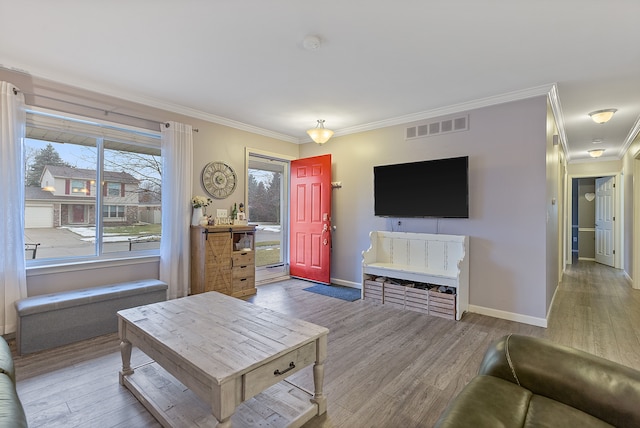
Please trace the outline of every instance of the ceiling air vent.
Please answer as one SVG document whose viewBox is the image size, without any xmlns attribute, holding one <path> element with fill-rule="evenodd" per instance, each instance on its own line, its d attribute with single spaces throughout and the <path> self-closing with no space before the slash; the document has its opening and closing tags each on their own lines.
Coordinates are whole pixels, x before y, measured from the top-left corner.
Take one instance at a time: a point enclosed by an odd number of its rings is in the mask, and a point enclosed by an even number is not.
<svg viewBox="0 0 640 428">
<path fill-rule="evenodd" d="M 418 138 L 445 134 L 455 132 L 466 131 L 469 129 L 468 124 L 468 115 L 457 117 L 441 120 L 419 123 L 406 128 L 405 138 L 406 140 Z"/>
</svg>

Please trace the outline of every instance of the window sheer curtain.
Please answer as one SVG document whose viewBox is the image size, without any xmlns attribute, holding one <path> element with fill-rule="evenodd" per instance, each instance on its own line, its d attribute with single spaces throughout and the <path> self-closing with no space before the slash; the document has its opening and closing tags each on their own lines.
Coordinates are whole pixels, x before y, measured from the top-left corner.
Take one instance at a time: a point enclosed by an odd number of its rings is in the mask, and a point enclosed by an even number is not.
<svg viewBox="0 0 640 428">
<path fill-rule="evenodd" d="M 160 250 L 160 279 L 169 285 L 168 298 L 172 299 L 187 296 L 190 278 L 190 229 L 193 165 L 193 149 L 192 126 L 175 122 L 168 122 L 162 129 L 161 139 L 162 143 L 163 174 L 162 185 L 162 236 Z"/>
<path fill-rule="evenodd" d="M 24 160 L 22 147 L 25 127 L 24 97 L 12 83 L 1 81 L 0 86 L 0 203 L 4 215 L 0 223 L 0 300 L 0 335 L 16 332 L 16 314 L 14 302 L 26 296 L 26 281 L 24 239 L 24 203 L 25 181 Z"/>
</svg>

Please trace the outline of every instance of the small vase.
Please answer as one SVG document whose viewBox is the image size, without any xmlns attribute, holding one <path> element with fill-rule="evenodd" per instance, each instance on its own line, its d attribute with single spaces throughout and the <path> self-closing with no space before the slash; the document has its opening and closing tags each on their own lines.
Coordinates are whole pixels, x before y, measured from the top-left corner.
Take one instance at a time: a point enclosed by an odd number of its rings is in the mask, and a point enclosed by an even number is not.
<svg viewBox="0 0 640 428">
<path fill-rule="evenodd" d="M 202 207 L 195 208 L 194 206 L 193 211 L 191 225 L 196 226 L 200 225 L 200 220 L 203 216 L 203 212 Z"/>
</svg>

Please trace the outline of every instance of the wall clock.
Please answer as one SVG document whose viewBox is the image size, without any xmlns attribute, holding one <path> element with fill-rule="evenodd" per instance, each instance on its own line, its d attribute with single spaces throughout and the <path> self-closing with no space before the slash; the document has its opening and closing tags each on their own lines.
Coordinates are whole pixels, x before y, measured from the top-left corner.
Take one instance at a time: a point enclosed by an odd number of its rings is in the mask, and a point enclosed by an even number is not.
<svg viewBox="0 0 640 428">
<path fill-rule="evenodd" d="M 230 166 L 222 162 L 215 161 L 209 163 L 203 168 L 201 180 L 206 191 L 213 197 L 217 199 L 224 199 L 231 195 L 236 188 L 237 180 L 236 174 Z"/>
</svg>

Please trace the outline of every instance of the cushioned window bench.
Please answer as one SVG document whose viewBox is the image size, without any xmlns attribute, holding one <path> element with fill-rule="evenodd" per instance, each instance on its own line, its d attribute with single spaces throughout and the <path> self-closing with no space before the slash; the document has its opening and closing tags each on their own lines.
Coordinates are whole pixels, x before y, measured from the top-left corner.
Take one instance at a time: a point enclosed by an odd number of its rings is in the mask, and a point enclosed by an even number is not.
<svg viewBox="0 0 640 428">
<path fill-rule="evenodd" d="M 118 331 L 116 311 L 166 300 L 168 284 L 156 279 L 146 279 L 30 297 L 15 302 L 17 317 L 16 344 L 18 355 L 35 352 Z"/>
</svg>

